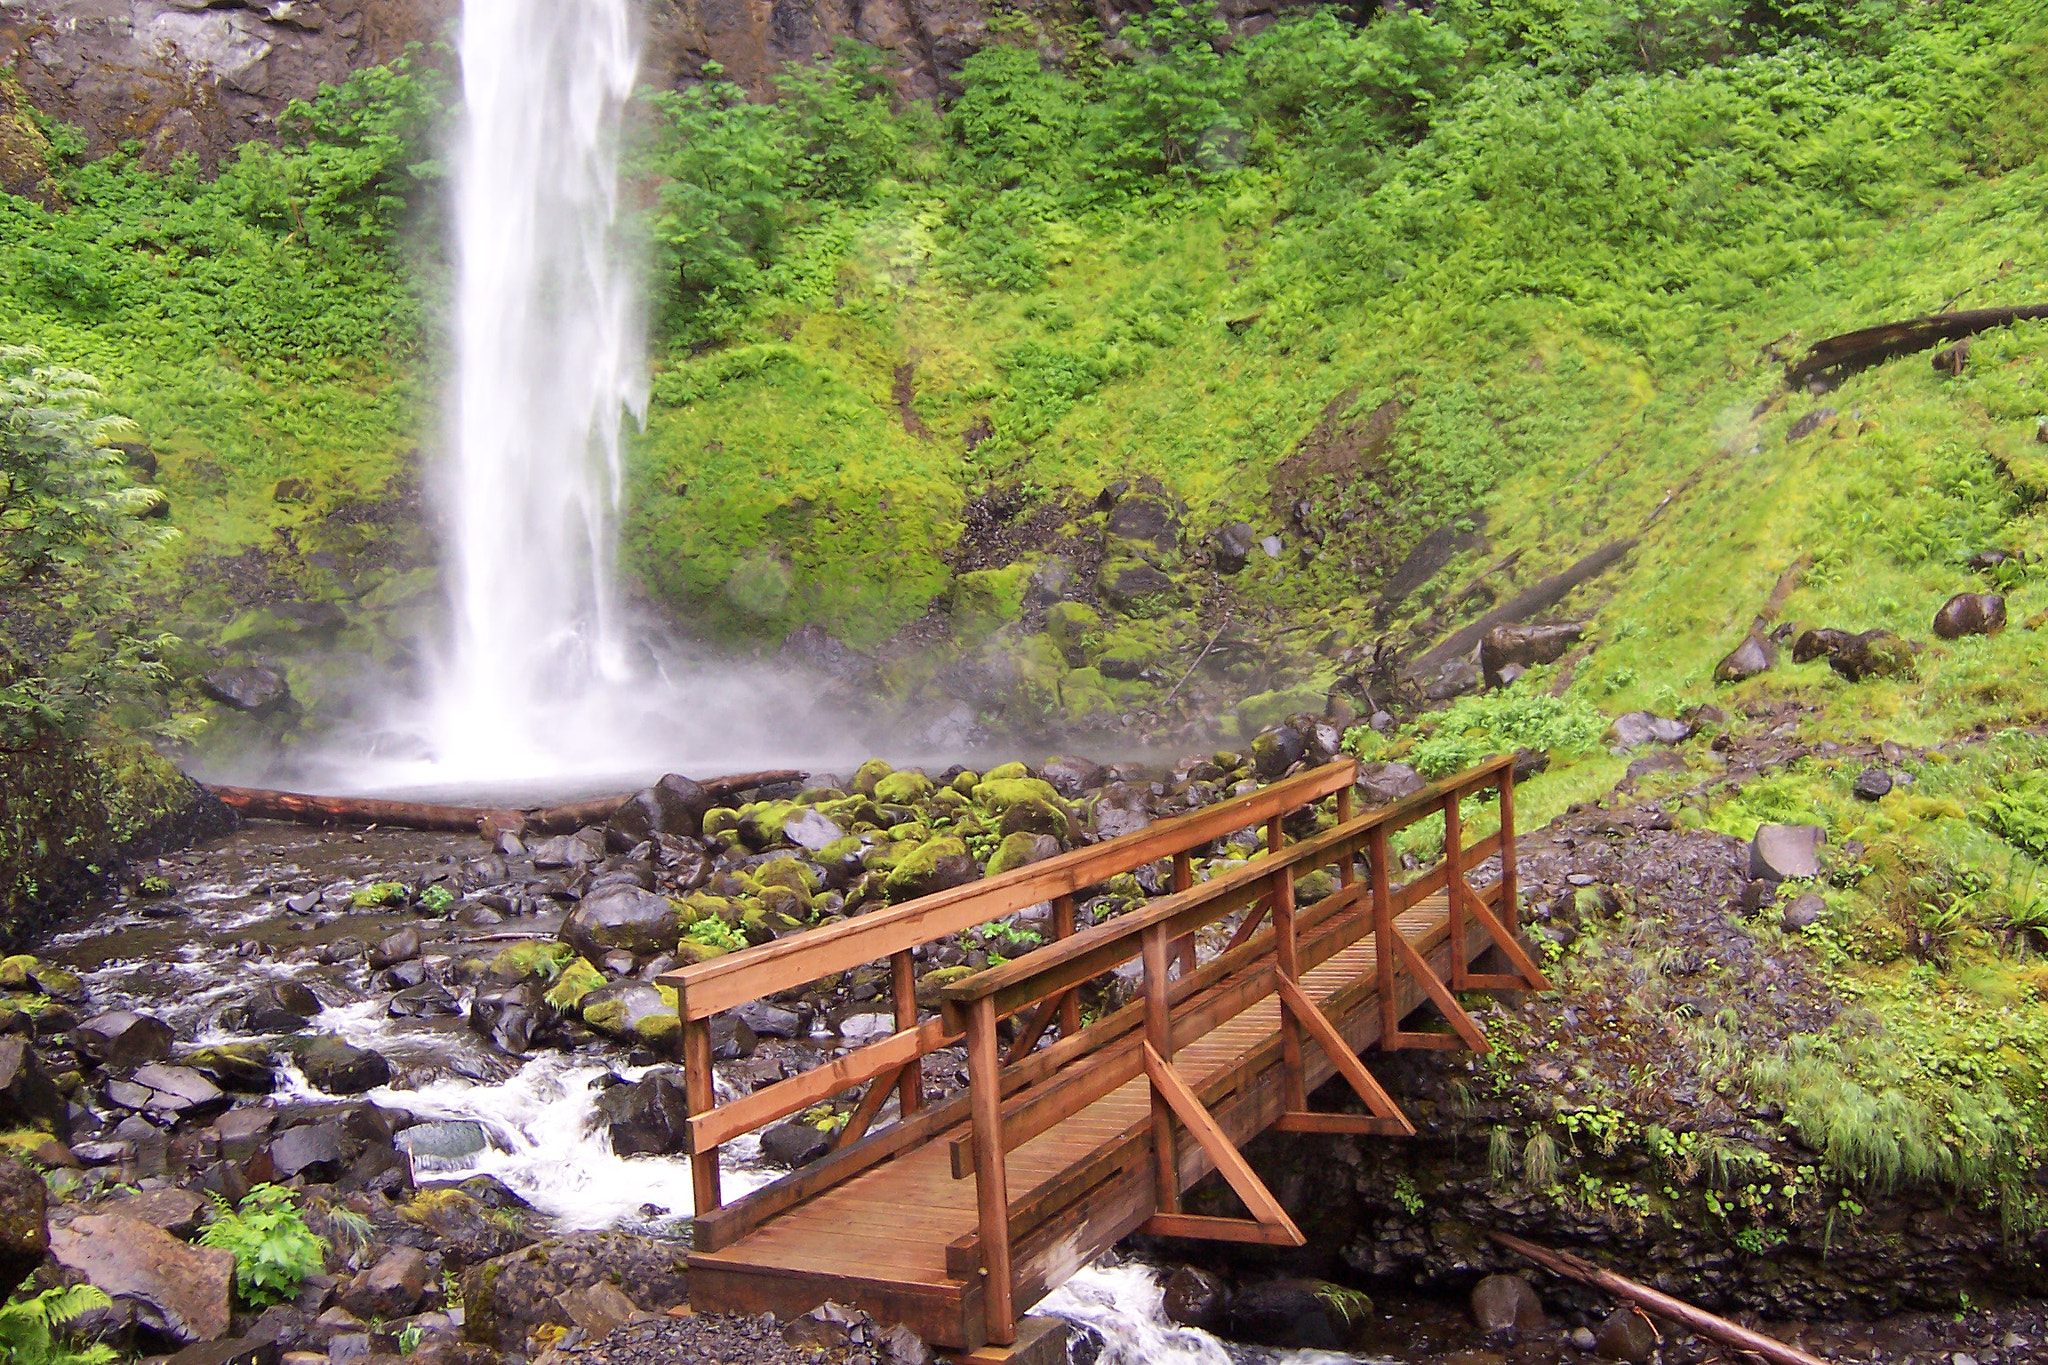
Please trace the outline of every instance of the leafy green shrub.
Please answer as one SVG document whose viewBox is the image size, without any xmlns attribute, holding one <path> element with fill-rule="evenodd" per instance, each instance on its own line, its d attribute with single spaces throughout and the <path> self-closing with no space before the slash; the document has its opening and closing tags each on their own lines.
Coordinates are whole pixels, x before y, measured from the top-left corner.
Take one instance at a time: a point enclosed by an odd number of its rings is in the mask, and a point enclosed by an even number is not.
<svg viewBox="0 0 2048 1365">
<path fill-rule="evenodd" d="M 1118 37 L 1131 50 L 1131 61 L 1112 67 L 1102 81 L 1103 96 L 1093 137 L 1097 179 L 1107 188 L 1125 192 L 1142 191 L 1152 179 L 1175 185 L 1213 180 L 1235 167 L 1242 127 L 1237 111 L 1243 88 L 1243 65 L 1217 50 L 1228 29 L 1211 8 L 1168 3 L 1126 24 Z"/>
<path fill-rule="evenodd" d="M 229 1250 L 236 1258 L 236 1289 L 245 1303 L 258 1307 L 293 1299 L 305 1277 L 322 1269 L 327 1243 L 308 1228 L 290 1190 L 270 1183 L 254 1187 L 234 1209 L 218 1195 L 213 1196 L 218 1212 L 199 1237 L 202 1245 Z"/>
<path fill-rule="evenodd" d="M 351 893 L 349 900 L 351 906 L 357 908 L 371 908 L 401 906 L 409 899 L 409 890 L 403 882 L 380 882 L 358 889 Z"/>
<path fill-rule="evenodd" d="M 426 888 L 419 894 L 418 907 L 425 914 L 437 916 L 444 914 L 457 901 L 454 892 L 446 885 L 437 883 Z"/>
<path fill-rule="evenodd" d="M 748 946 L 748 942 L 743 933 L 714 915 L 706 915 L 689 926 L 685 933 L 686 938 L 698 944 L 725 952 L 737 951 Z"/>
<path fill-rule="evenodd" d="M 1408 761 L 1424 776 L 1434 778 L 1457 772 L 1492 754 L 1523 748 L 1570 755 L 1592 750 L 1607 727 L 1606 717 L 1580 698 L 1560 698 L 1526 688 L 1511 688 L 1497 692 L 1462 697 L 1439 716 L 1435 731 L 1413 748 Z"/>
<path fill-rule="evenodd" d="M 10 1365 L 105 1365 L 117 1358 L 116 1352 L 105 1344 L 97 1343 L 74 1349 L 63 1342 L 56 1329 L 93 1309 L 108 1307 L 112 1302 L 104 1292 L 87 1284 L 49 1289 L 33 1297 L 0 1304 L 0 1360 Z"/>
</svg>

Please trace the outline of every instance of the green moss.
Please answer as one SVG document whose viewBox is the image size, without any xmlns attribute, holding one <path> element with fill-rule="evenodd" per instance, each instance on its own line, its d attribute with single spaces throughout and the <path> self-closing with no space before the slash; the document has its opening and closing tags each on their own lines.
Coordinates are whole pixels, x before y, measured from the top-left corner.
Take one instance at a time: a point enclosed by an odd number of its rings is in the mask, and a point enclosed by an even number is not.
<svg viewBox="0 0 2048 1365">
<path fill-rule="evenodd" d="M 1036 839 L 1033 833 L 1021 831 L 1003 836 L 994 854 L 987 863 L 986 875 L 993 877 L 1028 864 L 1035 849 Z"/>
<path fill-rule="evenodd" d="M 962 840 L 948 836 L 928 840 L 911 848 L 892 861 L 888 868 L 884 884 L 885 890 L 892 900 L 910 899 L 936 889 L 935 880 L 942 860 L 965 858 L 967 850 Z"/>
<path fill-rule="evenodd" d="M 579 956 L 562 968 L 554 984 L 544 995 L 545 1002 L 561 1013 L 573 1013 L 583 997 L 606 983 L 605 975 Z"/>
<path fill-rule="evenodd" d="M 852 790 L 861 797 L 874 798 L 879 782 L 894 772 L 892 766 L 877 757 L 864 761 L 856 770 L 851 780 Z"/>
<path fill-rule="evenodd" d="M 881 778 L 875 783 L 872 795 L 878 803 L 901 805 L 913 805 L 926 799 L 933 790 L 933 784 L 924 774 L 914 771 L 896 771 Z"/>
<path fill-rule="evenodd" d="M 568 944 L 551 940 L 530 940 L 512 945 L 500 951 L 491 961 L 487 972 L 501 982 L 511 983 L 533 978 L 554 981 L 577 955 Z"/>
</svg>

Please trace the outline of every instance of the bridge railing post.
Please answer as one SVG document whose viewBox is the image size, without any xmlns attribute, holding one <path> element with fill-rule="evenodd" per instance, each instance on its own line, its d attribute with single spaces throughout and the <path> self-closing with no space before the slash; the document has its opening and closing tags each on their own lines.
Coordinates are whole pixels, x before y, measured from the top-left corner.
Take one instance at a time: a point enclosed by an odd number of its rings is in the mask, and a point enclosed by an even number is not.
<svg viewBox="0 0 2048 1365">
<path fill-rule="evenodd" d="M 1518 889 L 1514 818 L 1514 784 L 1513 769 L 1512 765 L 1501 772 L 1499 780 L 1499 799 L 1501 882 L 1500 915 L 1503 925 L 1511 935 L 1518 932 Z"/>
<path fill-rule="evenodd" d="M 1396 950 L 1393 940 L 1395 930 L 1392 909 L 1389 839 L 1384 825 L 1377 825 L 1369 831 L 1369 867 L 1377 982 L 1377 994 L 1381 1015 L 1381 1037 L 1391 1039 L 1397 1035 L 1400 1017 L 1395 986 Z"/>
<path fill-rule="evenodd" d="M 899 1032 L 916 1028 L 918 1024 L 915 981 L 914 958 L 910 949 L 891 954 L 892 988 L 895 1026 Z M 907 1120 L 922 1107 L 923 1085 L 922 1058 L 913 1058 L 904 1065 L 897 1084 L 900 1117 Z"/>
<path fill-rule="evenodd" d="M 1069 894 L 1056 897 L 1052 903 L 1054 936 L 1056 940 L 1071 937 L 1076 929 L 1075 897 Z M 1062 1037 L 1070 1037 L 1079 1032 L 1081 1025 L 1079 992 L 1070 990 L 1062 997 L 1059 1008 L 1059 1024 Z"/>
<path fill-rule="evenodd" d="M 681 1025 L 686 1105 L 691 1117 L 710 1112 L 716 1103 L 711 1034 L 708 1020 L 688 1018 L 686 1013 Z M 719 1147 L 711 1146 L 702 1151 L 692 1150 L 688 1157 L 693 1186 L 694 1215 L 700 1215 L 716 1210 L 721 1206 Z"/>
<path fill-rule="evenodd" d="M 1453 946 L 1450 988 L 1455 992 L 1467 989 L 1468 966 L 1467 957 L 1466 909 L 1461 887 L 1463 830 L 1460 807 L 1461 793 L 1454 789 L 1446 797 L 1443 805 L 1444 827 L 1444 852 L 1443 861 L 1450 941 Z"/>
<path fill-rule="evenodd" d="M 1145 1003 L 1146 1040 L 1166 1064 L 1171 1065 L 1173 1054 L 1168 971 L 1169 957 L 1165 926 L 1161 925 L 1146 930 L 1141 941 Z M 1155 1197 L 1157 1213 L 1170 1214 L 1178 1211 L 1178 1170 L 1172 1109 L 1156 1085 L 1151 1087 L 1151 1131 L 1154 1154 Z"/>
<path fill-rule="evenodd" d="M 1016 1334 L 1009 1225 L 1009 1203 L 1004 1149 L 998 1023 L 993 999 L 984 997 L 971 1003 L 966 1022 L 973 1141 L 986 1324 L 990 1340 L 1001 1346 L 1014 1342 Z"/>
</svg>

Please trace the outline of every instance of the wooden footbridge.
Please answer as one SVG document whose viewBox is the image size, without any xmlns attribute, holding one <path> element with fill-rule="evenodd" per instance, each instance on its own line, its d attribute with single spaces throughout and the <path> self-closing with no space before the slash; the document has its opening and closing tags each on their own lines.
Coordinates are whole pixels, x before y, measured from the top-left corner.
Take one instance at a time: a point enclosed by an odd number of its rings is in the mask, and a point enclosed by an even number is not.
<svg viewBox="0 0 2048 1365">
<path fill-rule="evenodd" d="M 1129 1233 L 1299 1246 L 1302 1234 L 1238 1151 L 1261 1130 L 1405 1136 L 1416 1130 L 1357 1058 L 1366 1048 L 1488 1048 L 1457 992 L 1548 987 L 1517 937 L 1512 765 L 1501 757 L 1390 805 L 1354 815 L 1355 764 L 1343 759 L 1250 794 L 998 876 L 683 969 L 662 978 L 679 989 L 696 1211 L 690 1297 L 699 1311 L 802 1313 L 830 1298 L 909 1325 L 934 1345 L 959 1351 L 1014 1341 L 1022 1312 Z M 710 1018 L 724 1010 L 882 960 L 891 964 L 896 1033 L 724 1104 L 714 1095 Z M 865 1094 L 827 1157 L 727 1204 L 720 1199 L 720 1146 L 862 1085 Z M 1049 901 L 1055 941 L 945 987 L 940 1011 L 919 1016 L 912 965 L 917 947 Z M 1176 891 L 1119 918 L 1076 932 L 1075 899 L 1112 876 L 1170 857 Z M 1447 826 L 1442 861 L 1395 886 L 1387 841 L 1397 830 L 1439 813 Z M 1267 832 L 1262 857 L 1197 884 L 1191 851 L 1257 825 Z M 1079 989 L 1135 962 L 1142 993 L 1131 1004 L 1084 1025 Z M 969 1079 L 966 1091 L 925 1104 L 922 1059 L 965 1039 Z M 1181 1193 L 1218 1170 L 1251 1216 L 1229 1219 L 1183 1212 Z M 1496 792 L 1499 831 L 1465 844 L 1460 803 Z M 1367 1113 L 1312 1111 L 1308 1094 L 1341 1075 Z M 1195 954 L 1196 931 L 1243 911 L 1228 947 L 1204 963 Z M 1297 907 L 1296 882 L 1320 868 L 1335 868 L 1338 891 Z M 1404 1018 L 1432 1002 L 1451 1030 L 1407 1031 Z M 1334 797 L 1335 825 L 1290 842 L 1284 830 L 1314 828 L 1316 807 Z M 892 1093 L 901 1117 L 886 1129 L 872 1124 Z M 1497 858 L 1499 875 L 1475 890 L 1472 872 Z"/>
</svg>

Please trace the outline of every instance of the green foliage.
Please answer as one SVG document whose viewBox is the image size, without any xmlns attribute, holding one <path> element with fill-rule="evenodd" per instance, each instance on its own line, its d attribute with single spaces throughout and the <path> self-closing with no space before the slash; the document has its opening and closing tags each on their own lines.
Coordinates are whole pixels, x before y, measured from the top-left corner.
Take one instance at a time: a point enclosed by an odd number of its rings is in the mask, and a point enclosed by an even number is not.
<svg viewBox="0 0 2048 1365">
<path fill-rule="evenodd" d="M 1416 745 L 1407 759 L 1425 777 L 1438 778 L 1468 767 L 1489 755 L 1524 748 L 1570 756 L 1594 749 L 1607 724 L 1606 718 L 1582 698 L 1553 696 L 1528 686 L 1462 697 L 1438 717 L 1435 731 Z M 1368 744 L 1369 728 L 1356 742 Z"/>
<path fill-rule="evenodd" d="M 2036 773 L 2006 774 L 2001 780 L 1997 789 L 1985 792 L 1978 815 L 1999 837 L 2034 858 L 2048 860 L 2048 775 Z"/>
<path fill-rule="evenodd" d="M 217 1213 L 198 1238 L 202 1245 L 229 1250 L 236 1258 L 236 1289 L 245 1304 L 259 1307 L 292 1299 L 305 1277 L 321 1269 L 327 1243 L 308 1228 L 291 1190 L 268 1183 L 254 1187 L 238 1206 L 231 1208 L 224 1199 L 214 1195 Z"/>
<path fill-rule="evenodd" d="M 82 372 L 44 364 L 45 356 L 34 348 L 0 347 L 0 578 L 13 609 L 0 633 L 0 744 L 17 749 L 58 736 L 77 736 L 118 695 L 151 685 L 163 676 L 155 657 L 165 642 L 121 632 L 99 633 L 128 602 L 143 554 L 169 539 L 169 532 L 142 520 L 159 497 L 129 481 L 121 453 L 107 443 L 132 425 L 97 412 L 105 398 L 96 380 Z"/>
<path fill-rule="evenodd" d="M 349 903 L 353 908 L 370 908 L 403 906 L 409 898 L 409 888 L 402 882 L 381 882 L 357 889 L 350 894 Z"/>
<path fill-rule="evenodd" d="M 1127 23 L 1117 38 L 1132 53 L 1129 61 L 1110 67 L 1102 81 L 1102 100 L 1092 138 L 1096 177 L 1104 185 L 1126 193 L 1143 189 L 1156 179 L 1172 184 L 1214 180 L 1228 173 L 1238 161 L 1243 128 L 1237 111 L 1244 88 L 1243 63 L 1218 51 L 1228 29 L 1212 10 L 1168 2 Z"/>
<path fill-rule="evenodd" d="M 107 1365 L 118 1357 L 114 1349 L 98 1342 L 78 1349 L 64 1343 L 58 1331 L 63 1325 L 92 1310 L 111 1306 L 107 1294 L 87 1284 L 49 1289 L 29 1298 L 0 1304 L 0 1360 L 10 1365 Z"/>
<path fill-rule="evenodd" d="M 707 915 L 693 922 L 685 931 L 684 936 L 687 940 L 724 952 L 740 951 L 749 945 L 744 934 L 736 927 L 715 916 Z"/>
<path fill-rule="evenodd" d="M 437 883 L 427 887 L 420 892 L 418 899 L 418 908 L 425 914 L 436 916 L 444 914 L 455 904 L 457 898 L 454 891 L 448 885 Z"/>
</svg>

